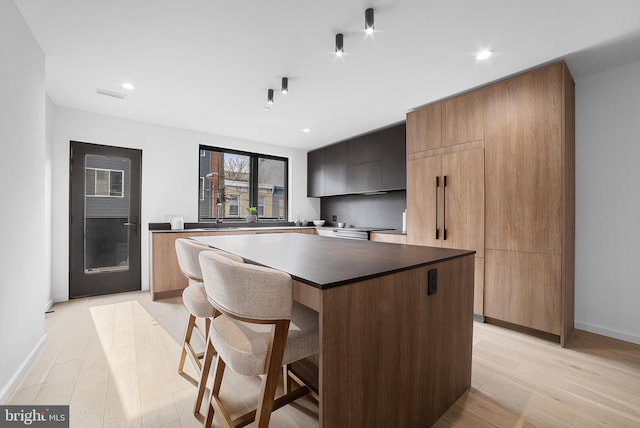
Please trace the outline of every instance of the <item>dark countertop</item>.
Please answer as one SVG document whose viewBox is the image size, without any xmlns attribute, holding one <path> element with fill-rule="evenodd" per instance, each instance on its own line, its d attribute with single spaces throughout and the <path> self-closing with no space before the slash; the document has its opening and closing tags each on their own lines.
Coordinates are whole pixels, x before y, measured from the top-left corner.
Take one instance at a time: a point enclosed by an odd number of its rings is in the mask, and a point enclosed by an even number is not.
<svg viewBox="0 0 640 428">
<path fill-rule="evenodd" d="M 475 251 L 449 249 L 358 240 L 340 239 L 304 234 L 260 234 L 258 235 L 212 236 L 191 238 L 209 246 L 238 255 L 248 261 L 288 273 L 296 280 L 321 289 L 325 289 L 448 260 L 474 254 Z"/>
<path fill-rule="evenodd" d="M 283 230 L 316 229 L 312 226 L 276 226 L 272 225 L 266 226 L 258 226 L 247 224 L 247 226 L 239 227 L 233 227 L 227 226 L 218 228 L 214 227 L 208 228 L 169 229 L 150 230 L 151 233 L 166 233 L 203 232 L 201 231 L 210 232 L 240 231 L 258 231 Z"/>
<path fill-rule="evenodd" d="M 248 228 L 283 228 L 295 226 L 294 222 L 268 220 L 264 220 L 252 223 L 246 221 L 241 219 L 235 220 L 231 220 L 227 219 L 218 225 L 215 221 L 199 222 L 184 222 L 184 230 L 208 230 Z M 171 231 L 171 224 L 167 222 L 150 222 L 148 225 L 148 230 L 153 232 L 156 231 Z M 312 224 L 303 227 L 314 227 Z"/>
</svg>

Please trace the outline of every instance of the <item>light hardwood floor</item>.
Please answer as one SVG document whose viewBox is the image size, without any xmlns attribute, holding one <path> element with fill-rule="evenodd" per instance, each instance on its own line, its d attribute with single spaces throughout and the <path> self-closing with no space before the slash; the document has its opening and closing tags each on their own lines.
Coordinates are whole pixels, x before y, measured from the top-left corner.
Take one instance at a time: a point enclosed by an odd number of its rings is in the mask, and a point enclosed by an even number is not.
<svg viewBox="0 0 640 428">
<path fill-rule="evenodd" d="M 46 345 L 7 404 L 70 404 L 71 427 L 192 427 L 201 426 L 201 420 L 193 416 L 192 409 L 196 388 L 188 379 L 177 374 L 180 345 L 187 314 L 179 298 L 152 302 L 148 291 L 80 299 L 53 305 L 54 312 L 46 316 L 46 328 L 49 336 Z M 472 388 L 436 423 L 435 427 L 640 427 L 640 346 L 577 331 L 565 349 L 554 343 L 494 326 L 474 323 Z M 273 413 L 271 427 L 317 427 L 318 408 L 312 399 L 306 397 Z M 242 378 L 229 370 L 225 373 L 226 398 L 238 412 L 254 404 L 258 396 L 259 378 Z M 195 378 L 195 371 L 188 362 L 184 368 Z"/>
</svg>

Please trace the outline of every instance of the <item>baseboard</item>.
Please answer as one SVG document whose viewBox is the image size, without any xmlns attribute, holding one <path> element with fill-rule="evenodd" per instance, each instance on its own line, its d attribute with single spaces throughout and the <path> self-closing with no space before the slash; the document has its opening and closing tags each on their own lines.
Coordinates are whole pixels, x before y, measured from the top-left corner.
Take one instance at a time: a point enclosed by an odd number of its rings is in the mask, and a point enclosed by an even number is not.
<svg viewBox="0 0 640 428">
<path fill-rule="evenodd" d="M 602 327 L 586 323 L 583 323 L 575 321 L 574 324 L 576 329 L 585 331 L 613 338 L 640 345 L 640 336 L 629 333 L 616 330 L 609 329 Z"/>
<path fill-rule="evenodd" d="M 33 362 L 44 346 L 47 340 L 47 333 L 45 333 L 19 368 L 8 383 L 8 384 L 4 386 L 0 392 L 0 404 L 5 404 L 9 399 L 23 378 Z"/>
<path fill-rule="evenodd" d="M 55 303 L 53 299 L 51 299 L 45 304 L 44 311 L 45 313 L 49 311 L 52 307 L 54 303 Z"/>
</svg>

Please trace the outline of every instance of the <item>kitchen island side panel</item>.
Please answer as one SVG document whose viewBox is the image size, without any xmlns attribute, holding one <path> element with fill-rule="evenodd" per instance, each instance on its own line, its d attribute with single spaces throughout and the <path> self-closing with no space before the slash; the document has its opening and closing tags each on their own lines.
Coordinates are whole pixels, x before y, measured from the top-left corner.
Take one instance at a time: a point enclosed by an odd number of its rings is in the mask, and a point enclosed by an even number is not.
<svg viewBox="0 0 640 428">
<path fill-rule="evenodd" d="M 321 404 L 321 426 L 377 427 L 400 426 L 431 426 L 470 387 L 472 347 L 474 256 L 470 255 L 326 290 L 321 293 L 321 340 L 323 351 L 320 362 Z M 437 269 L 437 292 L 431 295 L 427 293 L 427 275 L 431 269 Z"/>
</svg>

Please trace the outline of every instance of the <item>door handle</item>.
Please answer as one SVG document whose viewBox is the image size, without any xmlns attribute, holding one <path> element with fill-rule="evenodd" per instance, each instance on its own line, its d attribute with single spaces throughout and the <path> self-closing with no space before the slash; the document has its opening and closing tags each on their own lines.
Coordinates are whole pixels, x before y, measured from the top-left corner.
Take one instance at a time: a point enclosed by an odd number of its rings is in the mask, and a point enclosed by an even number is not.
<svg viewBox="0 0 640 428">
<path fill-rule="evenodd" d="M 447 180 L 447 175 L 443 176 L 443 240 L 447 240 L 446 218 L 446 200 Z"/>
<path fill-rule="evenodd" d="M 128 228 L 132 228 L 137 231 L 137 228 L 138 224 L 136 223 L 127 222 L 123 224 Z"/>
<path fill-rule="evenodd" d="M 435 235 L 435 239 L 438 240 L 440 234 L 440 230 L 438 226 L 438 192 L 440 180 L 440 176 L 436 176 L 435 191 L 435 228 L 436 226 Z"/>
</svg>

